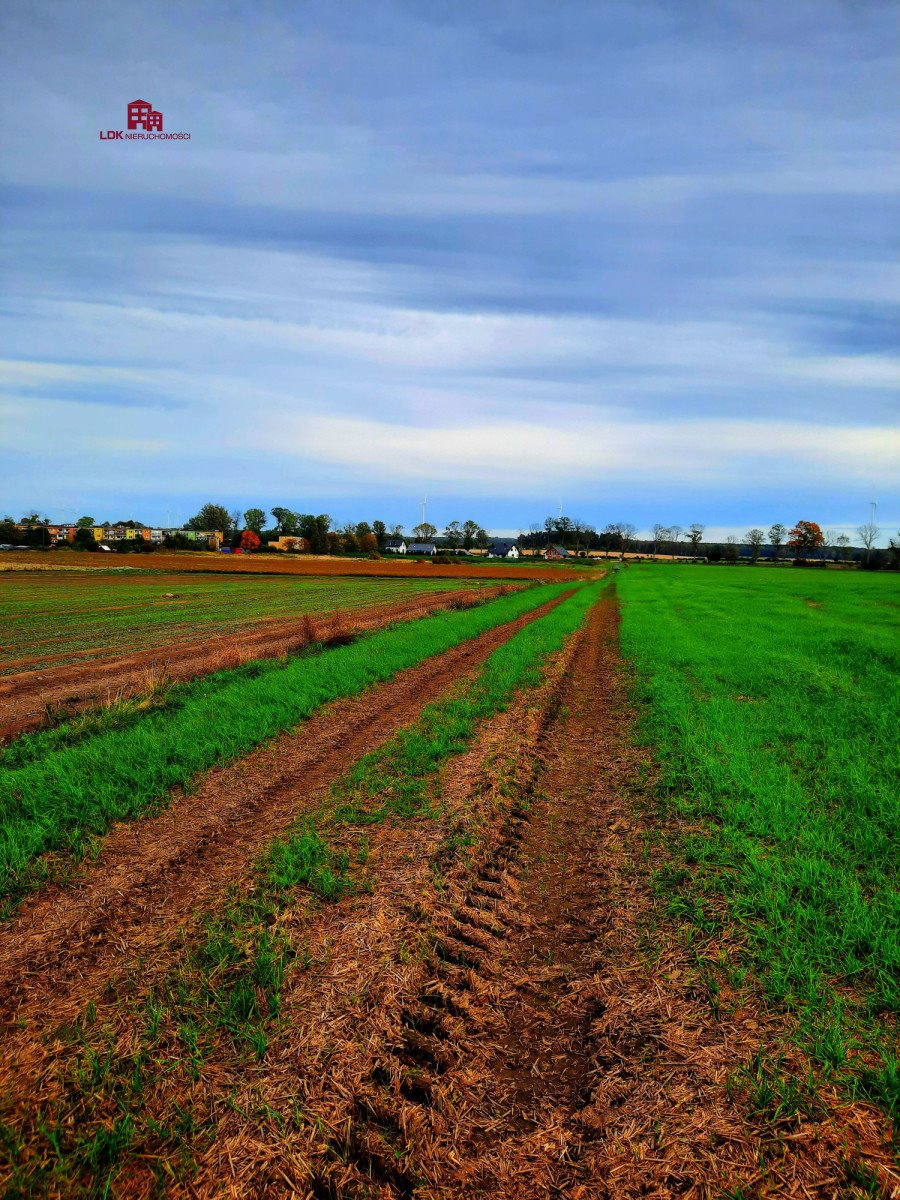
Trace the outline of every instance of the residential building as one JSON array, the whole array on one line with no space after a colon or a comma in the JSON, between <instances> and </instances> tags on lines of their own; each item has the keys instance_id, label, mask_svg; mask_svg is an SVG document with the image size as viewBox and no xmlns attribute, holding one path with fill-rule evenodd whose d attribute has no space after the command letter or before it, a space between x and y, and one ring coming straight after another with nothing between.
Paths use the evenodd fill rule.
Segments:
<instances>
[{"instance_id":1,"label":"residential building","mask_svg":"<svg viewBox=\"0 0 900 1200\"><path fill-rule=\"evenodd\" d=\"M521 555L516 540L512 539L495 539L490 542L488 549L488 556L494 558L501 558L518 559Z\"/></svg>"}]
</instances>

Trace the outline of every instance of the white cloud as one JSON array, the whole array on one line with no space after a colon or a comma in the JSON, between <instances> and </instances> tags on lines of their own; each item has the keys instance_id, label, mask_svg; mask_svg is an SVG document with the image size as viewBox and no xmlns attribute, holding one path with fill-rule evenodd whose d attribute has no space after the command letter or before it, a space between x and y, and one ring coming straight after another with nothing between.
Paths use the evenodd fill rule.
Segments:
<instances>
[{"instance_id":1,"label":"white cloud","mask_svg":"<svg viewBox=\"0 0 900 1200\"><path fill-rule=\"evenodd\" d=\"M455 487L474 484L487 493L505 493L572 481L626 480L634 486L649 482L658 485L661 478L704 485L742 480L747 488L808 479L890 484L900 464L900 431L888 428L817 427L777 421L669 420L650 423L607 418L587 409L578 420L555 427L510 421L422 427L355 418L308 416L250 435L250 443L262 450L290 454L347 469L362 469L375 478Z\"/></svg>"}]
</instances>

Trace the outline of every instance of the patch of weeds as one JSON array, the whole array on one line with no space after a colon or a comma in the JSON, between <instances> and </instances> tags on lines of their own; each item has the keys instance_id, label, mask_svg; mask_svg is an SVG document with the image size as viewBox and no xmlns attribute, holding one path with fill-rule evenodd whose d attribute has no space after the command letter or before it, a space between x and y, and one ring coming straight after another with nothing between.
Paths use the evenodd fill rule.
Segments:
<instances>
[{"instance_id":1,"label":"patch of weeds","mask_svg":"<svg viewBox=\"0 0 900 1200\"><path fill-rule=\"evenodd\" d=\"M848 1193L841 1193L849 1200L862 1200L870 1197L874 1200L883 1200L884 1192L879 1181L877 1172L861 1161L849 1162L844 1163L845 1182L851 1185L852 1191Z\"/></svg>"},{"instance_id":2,"label":"patch of weeds","mask_svg":"<svg viewBox=\"0 0 900 1200\"><path fill-rule=\"evenodd\" d=\"M770 1126L794 1125L802 1114L813 1119L821 1114L821 1107L815 1099L814 1080L801 1081L786 1067L783 1055L773 1058L761 1047L747 1062L732 1073L727 1082L729 1097L739 1092L743 1095L748 1116Z\"/></svg>"}]
</instances>

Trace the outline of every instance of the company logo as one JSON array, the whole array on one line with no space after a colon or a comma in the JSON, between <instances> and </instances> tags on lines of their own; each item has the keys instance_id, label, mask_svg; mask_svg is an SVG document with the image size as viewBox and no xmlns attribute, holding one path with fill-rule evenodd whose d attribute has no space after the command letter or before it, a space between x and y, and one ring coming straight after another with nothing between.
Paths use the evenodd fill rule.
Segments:
<instances>
[{"instance_id":1,"label":"company logo","mask_svg":"<svg viewBox=\"0 0 900 1200\"><path fill-rule=\"evenodd\" d=\"M163 112L154 109L150 101L136 98L127 105L127 131L119 130L100 131L100 140L189 140L192 135L188 132L163 132Z\"/></svg>"},{"instance_id":2,"label":"company logo","mask_svg":"<svg viewBox=\"0 0 900 1200\"><path fill-rule=\"evenodd\" d=\"M146 131L163 130L163 118L162 113L153 109L150 102L138 98L127 105L127 122L129 130L135 130L141 127Z\"/></svg>"}]
</instances>

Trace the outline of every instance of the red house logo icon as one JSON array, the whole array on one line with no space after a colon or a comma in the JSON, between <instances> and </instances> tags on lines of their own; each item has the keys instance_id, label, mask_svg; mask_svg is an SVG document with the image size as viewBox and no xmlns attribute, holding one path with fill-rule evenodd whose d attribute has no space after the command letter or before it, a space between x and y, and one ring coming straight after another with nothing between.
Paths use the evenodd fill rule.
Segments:
<instances>
[{"instance_id":1,"label":"red house logo icon","mask_svg":"<svg viewBox=\"0 0 900 1200\"><path fill-rule=\"evenodd\" d=\"M141 99L138 99L129 103L127 107L127 126L129 130L135 130L142 126L145 131L163 131L163 120L162 113L153 109L151 103Z\"/></svg>"}]
</instances>

